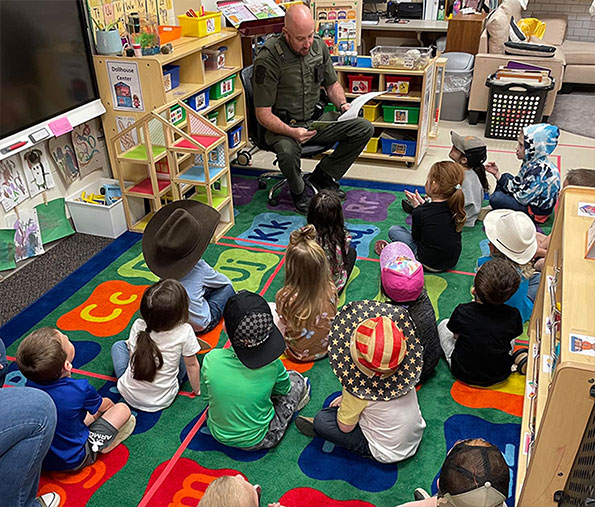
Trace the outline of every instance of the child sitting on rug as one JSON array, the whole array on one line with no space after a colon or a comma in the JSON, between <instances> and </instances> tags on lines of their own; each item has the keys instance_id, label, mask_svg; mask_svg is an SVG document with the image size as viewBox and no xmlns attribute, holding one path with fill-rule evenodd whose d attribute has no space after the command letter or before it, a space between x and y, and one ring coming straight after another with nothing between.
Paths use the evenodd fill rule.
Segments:
<instances>
[{"instance_id":1,"label":"child sitting on rug","mask_svg":"<svg viewBox=\"0 0 595 507\"><path fill-rule=\"evenodd\" d=\"M532 260L537 250L536 230L534 224L528 216L521 211L501 210L495 210L488 213L484 220L485 233L489 241L490 256L478 258L477 265L479 267L492 258L504 258L511 261L521 276L521 281L518 290L505 303L519 310L523 322L528 321L531 316L537 291L542 275L534 269Z\"/></svg>"},{"instance_id":2,"label":"child sitting on rug","mask_svg":"<svg viewBox=\"0 0 595 507\"><path fill-rule=\"evenodd\" d=\"M326 357L328 353L328 334L337 310L337 292L331 278L325 253L316 241L316 231L313 225L308 225L291 233L285 259L285 282L283 288L278 291L276 297L276 312L278 316L279 326L286 343L286 353L293 359L306 362Z\"/></svg>"},{"instance_id":3,"label":"child sitting on rug","mask_svg":"<svg viewBox=\"0 0 595 507\"><path fill-rule=\"evenodd\" d=\"M557 200L560 188L560 175L558 167L547 158L556 148L560 132L558 127L544 123L524 127L519 135L516 153L517 158L523 161L518 175L513 177L510 173L501 173L495 162L488 162L485 167L486 171L494 175L497 181L496 189L490 198L491 209L509 209L526 213L539 222L544 222L553 211Z\"/></svg>"},{"instance_id":4,"label":"child sitting on rug","mask_svg":"<svg viewBox=\"0 0 595 507\"><path fill-rule=\"evenodd\" d=\"M470 439L457 441L447 454L442 466L439 478L437 482L438 490L437 496L432 497L424 490L420 488L415 490L414 495L415 501L404 504L400 507L463 507L475 506L490 507L506 507L506 501L509 489L510 471L505 459L501 452L497 447L482 439Z\"/></svg>"},{"instance_id":5,"label":"child sitting on rug","mask_svg":"<svg viewBox=\"0 0 595 507\"><path fill-rule=\"evenodd\" d=\"M28 385L44 391L53 399L57 412L57 423L54 438L43 463L43 468L47 470L70 471L78 471L95 462L99 452L107 453L132 434L136 422L127 405L123 403L114 404L110 399L101 397L86 379L73 379L71 375L75 353L75 348L66 336L56 329L45 327L32 332L20 344L17 351L16 360L22 374L30 381Z\"/></svg>"},{"instance_id":6,"label":"child sitting on rug","mask_svg":"<svg viewBox=\"0 0 595 507\"><path fill-rule=\"evenodd\" d=\"M520 281L520 276L512 264L505 259L494 259L483 264L477 272L472 290L475 301L458 305L449 319L441 321L438 327L440 342L448 364L454 376L464 383L481 386L489 386L504 380L510 375L513 362L512 353L516 338L522 334L523 328L521 317L517 309L504 304L518 288Z\"/></svg>"},{"instance_id":7,"label":"child sitting on rug","mask_svg":"<svg viewBox=\"0 0 595 507\"><path fill-rule=\"evenodd\" d=\"M253 485L244 478L244 476L238 475L232 476L226 475L219 477L210 483L199 503L199 507L260 507L261 486L257 484ZM268 503L268 507L284 507L278 502Z\"/></svg>"},{"instance_id":8,"label":"child sitting on rug","mask_svg":"<svg viewBox=\"0 0 595 507\"><path fill-rule=\"evenodd\" d=\"M415 325L420 340L423 346L423 365L419 383L424 383L434 370L442 354L437 328L435 312L424 286L424 275L422 265L416 260L410 248L402 242L395 242L387 245L380 254L381 284L382 295L388 303L395 304L406 308Z\"/></svg>"},{"instance_id":9,"label":"child sitting on rug","mask_svg":"<svg viewBox=\"0 0 595 507\"><path fill-rule=\"evenodd\" d=\"M167 279L156 283L145 291L141 300L140 309L141 319L137 319L132 325L128 341L116 341L111 350L115 373L118 379L117 388L127 403L137 409L149 412L155 412L168 407L174 400L187 373L194 394L200 395L200 369L196 355L202 349L188 320L188 296L183 286L177 280ZM211 347L201 341L206 349Z\"/></svg>"},{"instance_id":10,"label":"child sitting on rug","mask_svg":"<svg viewBox=\"0 0 595 507\"><path fill-rule=\"evenodd\" d=\"M489 185L487 179L484 163L487 157L487 147L484 141L474 136L462 136L451 130L452 147L448 157L464 167L464 178L462 186L465 202L465 208L466 218L465 227L473 227L475 224L481 210L485 192L489 191Z\"/></svg>"},{"instance_id":11,"label":"child sitting on rug","mask_svg":"<svg viewBox=\"0 0 595 507\"><path fill-rule=\"evenodd\" d=\"M395 463L415 455L426 425L419 408L415 387L421 373L423 348L416 334L415 327L404 308L376 301L357 301L346 304L337 315L329 340L329 357L331 365L342 385L342 394L331 402L330 406L321 410L314 418L298 416L295 425L304 434L311 437L318 436L334 444L382 463Z\"/></svg>"},{"instance_id":12,"label":"child sitting on rug","mask_svg":"<svg viewBox=\"0 0 595 507\"><path fill-rule=\"evenodd\" d=\"M402 242L409 246L417 259L422 263L427 270L434 272L441 272L453 268L458 261L461 251L461 231L465 223L464 196L462 190L462 185L464 177L464 170L461 165L451 161L435 162L431 167L425 184L425 188L429 201L424 200L417 191L413 193L404 191L413 206L411 230L403 226L392 226L388 232L389 240ZM387 242L382 240L376 242L375 251L378 255Z\"/></svg>"},{"instance_id":13,"label":"child sitting on rug","mask_svg":"<svg viewBox=\"0 0 595 507\"><path fill-rule=\"evenodd\" d=\"M207 419L207 425L213 437L222 444L247 450L259 450L274 447L281 440L294 413L308 403L310 396L310 382L296 371L287 371L279 358L285 349L283 337L274 323L269 304L259 295L244 290L229 298L224 310L224 325L232 347L214 349L205 355L202 367L202 374L207 390L209 408Z\"/></svg>"},{"instance_id":14,"label":"child sitting on rug","mask_svg":"<svg viewBox=\"0 0 595 507\"><path fill-rule=\"evenodd\" d=\"M341 200L335 191L324 189L311 198L307 216L308 223L315 227L317 235L317 241L324 250L328 261L333 281L339 294L343 291L355 264L356 258L356 251L351 245L351 235L345 229L343 210Z\"/></svg>"},{"instance_id":15,"label":"child sitting on rug","mask_svg":"<svg viewBox=\"0 0 595 507\"><path fill-rule=\"evenodd\" d=\"M189 297L189 322L196 333L205 333L213 329L220 320L227 300L235 293L231 281L224 275L216 271L201 258L210 242L220 218L220 214L214 208L194 200L180 200L169 204L161 209L151 218L144 231L142 245L145 261L150 270L162 279L171 278L178 280L186 290Z\"/></svg>"}]
</instances>

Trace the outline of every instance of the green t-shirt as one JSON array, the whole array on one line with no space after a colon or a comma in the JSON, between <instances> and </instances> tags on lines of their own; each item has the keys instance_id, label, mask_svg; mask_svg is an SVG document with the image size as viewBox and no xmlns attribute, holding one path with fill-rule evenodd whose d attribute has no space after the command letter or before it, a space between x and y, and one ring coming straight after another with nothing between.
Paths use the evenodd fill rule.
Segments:
<instances>
[{"instance_id":1,"label":"green t-shirt","mask_svg":"<svg viewBox=\"0 0 595 507\"><path fill-rule=\"evenodd\" d=\"M206 385L209 407L207 425L213 437L223 444L236 447L248 447L258 444L266 435L270 422L274 416L274 407L271 399L271 395L287 395L291 388L291 382L287 371L280 358L259 369L249 369L242 364L231 347L227 349L215 349L206 354L203 362L201 374Z\"/></svg>"}]
</instances>

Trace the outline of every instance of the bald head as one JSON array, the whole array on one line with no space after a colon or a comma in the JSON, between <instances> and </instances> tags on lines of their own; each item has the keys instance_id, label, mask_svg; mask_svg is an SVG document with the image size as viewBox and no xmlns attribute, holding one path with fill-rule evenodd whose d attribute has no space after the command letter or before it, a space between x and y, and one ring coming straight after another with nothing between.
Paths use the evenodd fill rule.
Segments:
<instances>
[{"instance_id":1,"label":"bald head","mask_svg":"<svg viewBox=\"0 0 595 507\"><path fill-rule=\"evenodd\" d=\"M310 9L303 4L297 4L290 7L287 11L285 17L285 25L283 29L283 33L290 46L295 53L305 56L309 53L312 43L314 35L314 21Z\"/></svg>"}]
</instances>

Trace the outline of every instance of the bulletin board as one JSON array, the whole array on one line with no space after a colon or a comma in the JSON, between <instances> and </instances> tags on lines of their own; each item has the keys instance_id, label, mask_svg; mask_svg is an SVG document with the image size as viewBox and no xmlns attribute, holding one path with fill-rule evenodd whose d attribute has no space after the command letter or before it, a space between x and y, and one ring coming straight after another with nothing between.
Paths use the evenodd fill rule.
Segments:
<instances>
[{"instance_id":1,"label":"bulletin board","mask_svg":"<svg viewBox=\"0 0 595 507\"><path fill-rule=\"evenodd\" d=\"M312 3L312 10L315 22L315 27L316 31L327 45L332 55L337 55L339 51L356 51L361 42L361 25L363 0L319 0Z\"/></svg>"},{"instance_id":2,"label":"bulletin board","mask_svg":"<svg viewBox=\"0 0 595 507\"><path fill-rule=\"evenodd\" d=\"M132 12L136 12L141 16L153 15L157 17L159 25L173 25L177 24L174 12L173 0L87 0L87 4L90 17L95 21L97 25L106 26L119 19L118 27L121 34L126 33L125 24L126 16Z\"/></svg>"}]
</instances>

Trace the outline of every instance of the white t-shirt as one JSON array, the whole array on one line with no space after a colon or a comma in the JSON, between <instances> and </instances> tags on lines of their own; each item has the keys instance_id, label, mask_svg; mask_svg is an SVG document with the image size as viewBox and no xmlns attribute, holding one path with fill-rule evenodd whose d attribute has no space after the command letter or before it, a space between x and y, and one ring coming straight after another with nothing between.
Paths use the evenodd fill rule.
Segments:
<instances>
[{"instance_id":1,"label":"white t-shirt","mask_svg":"<svg viewBox=\"0 0 595 507\"><path fill-rule=\"evenodd\" d=\"M161 352L163 359L163 365L157 372L153 382L140 381L133 378L130 361L124 374L118 379L117 386L119 392L129 404L135 408L148 412L154 412L168 407L174 401L179 389L177 378L179 371L179 364L182 356L192 356L199 351L200 347L192 327L189 323L184 323L168 331L150 333L151 337ZM127 343L131 358L136 346L138 332L147 328L143 319L137 319L132 326Z\"/></svg>"},{"instance_id":2,"label":"white t-shirt","mask_svg":"<svg viewBox=\"0 0 595 507\"><path fill-rule=\"evenodd\" d=\"M415 389L403 396L389 401L376 401L362 400L352 395L343 389L343 400L337 417L342 423L351 425L359 422L360 427L368 443L371 453L376 460L382 463L393 463L401 461L414 455L421 441L426 424L421 414Z\"/></svg>"}]
</instances>

